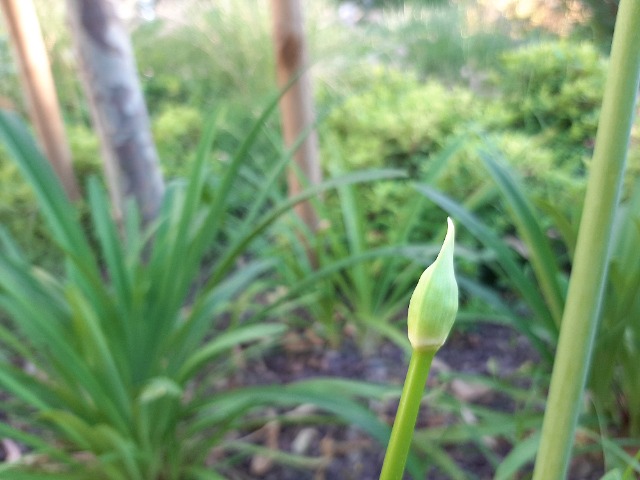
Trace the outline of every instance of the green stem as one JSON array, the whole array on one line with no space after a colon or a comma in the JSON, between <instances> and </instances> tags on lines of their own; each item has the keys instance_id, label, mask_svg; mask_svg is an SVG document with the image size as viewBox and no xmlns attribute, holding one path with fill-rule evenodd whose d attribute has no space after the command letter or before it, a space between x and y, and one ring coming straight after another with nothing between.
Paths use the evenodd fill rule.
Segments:
<instances>
[{"instance_id":1,"label":"green stem","mask_svg":"<svg viewBox=\"0 0 640 480\"><path fill-rule=\"evenodd\" d=\"M613 221L620 194L629 137L632 124L640 71L640 0L621 0L619 7L611 54L610 64L596 140L595 148L569 288L543 425L541 442L534 471L534 480L559 480L565 478L572 449L578 416L581 410L581 400L586 380L607 271Z\"/></svg>"},{"instance_id":2,"label":"green stem","mask_svg":"<svg viewBox=\"0 0 640 480\"><path fill-rule=\"evenodd\" d=\"M436 352L436 349L420 350L414 349L411 356L407 374L391 435L379 480L401 480L403 475L405 465L409 452L419 409L432 361Z\"/></svg>"}]
</instances>

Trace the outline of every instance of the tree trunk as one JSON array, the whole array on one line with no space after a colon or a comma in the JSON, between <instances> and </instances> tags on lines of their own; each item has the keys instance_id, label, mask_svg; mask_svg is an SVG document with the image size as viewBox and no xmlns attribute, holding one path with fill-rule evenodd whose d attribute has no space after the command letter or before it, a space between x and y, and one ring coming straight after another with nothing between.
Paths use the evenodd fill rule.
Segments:
<instances>
[{"instance_id":1,"label":"tree trunk","mask_svg":"<svg viewBox=\"0 0 640 480\"><path fill-rule=\"evenodd\" d=\"M20 70L21 81L24 89L31 119L41 146L59 178L69 198L76 201L80 196L79 190L72 166L71 155L48 58L36 12L32 0L0 0L14 47Z\"/></svg>"},{"instance_id":2,"label":"tree trunk","mask_svg":"<svg viewBox=\"0 0 640 480\"><path fill-rule=\"evenodd\" d=\"M304 32L304 24L299 0L271 0L274 47L275 45L278 84L280 88L285 88L294 77L299 76L295 82L282 97L280 105L283 133L285 145L290 149L305 131L310 133L296 151L294 157L298 172L293 168L289 170L288 181L290 195L295 195L302 190L299 173L311 184L321 183L321 171L318 157L317 134L315 130L309 131L315 120L310 76L305 70L308 66L308 57ZM318 221L316 213L308 201L297 207L296 212L311 230L315 231Z\"/></svg>"},{"instance_id":3,"label":"tree trunk","mask_svg":"<svg viewBox=\"0 0 640 480\"><path fill-rule=\"evenodd\" d=\"M129 36L111 0L67 0L68 14L85 90L90 105L95 126L101 139L105 168L111 196L118 216L122 213L125 199L135 198L145 222L152 220L159 210L164 190L164 185L156 149L151 133L149 119L137 73L133 50Z\"/></svg>"}]
</instances>

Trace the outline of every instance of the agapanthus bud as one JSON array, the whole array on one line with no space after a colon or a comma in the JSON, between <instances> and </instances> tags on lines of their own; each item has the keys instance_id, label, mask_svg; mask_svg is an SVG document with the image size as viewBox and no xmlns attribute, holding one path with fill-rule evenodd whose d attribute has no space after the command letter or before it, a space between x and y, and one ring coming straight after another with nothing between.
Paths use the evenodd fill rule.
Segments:
<instances>
[{"instance_id":1,"label":"agapanthus bud","mask_svg":"<svg viewBox=\"0 0 640 480\"><path fill-rule=\"evenodd\" d=\"M453 260L455 229L452 220L448 218L448 229L441 249L435 261L422 274L411 298L408 313L408 336L413 349L439 349L444 343L453 325L458 308L458 287L455 277Z\"/></svg>"}]
</instances>

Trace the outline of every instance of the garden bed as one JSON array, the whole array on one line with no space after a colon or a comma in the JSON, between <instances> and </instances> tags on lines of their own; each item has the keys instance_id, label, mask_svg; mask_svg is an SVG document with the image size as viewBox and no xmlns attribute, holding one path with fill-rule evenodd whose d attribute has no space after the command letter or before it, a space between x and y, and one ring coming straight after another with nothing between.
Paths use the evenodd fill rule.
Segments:
<instances>
[{"instance_id":1,"label":"garden bed","mask_svg":"<svg viewBox=\"0 0 640 480\"><path fill-rule=\"evenodd\" d=\"M307 469L280 465L259 454L241 464L240 470L229 475L233 479L261 478L273 480L302 479L342 479L365 480L378 478L384 454L383 448L355 427L338 425L320 426L287 426L275 421L249 436L255 443L312 458ZM227 380L229 387L257 384L281 384L317 377L339 377L376 383L402 385L407 365L402 349L390 343L383 343L374 354L363 354L353 339L348 336L339 349L329 348L311 329L288 334L283 346L276 348L263 358L252 361ZM449 372L501 378L522 387L523 377L517 372L530 370L539 360L535 351L522 336L508 327L486 324L454 332L436 357L429 383L429 389L442 388L462 402L471 402L507 414L517 408L508 395L477 383L449 377ZM446 447L447 454L472 478L492 479L496 469L473 443ZM425 408L419 419L419 427L439 427L464 421L473 422L473 416L447 414ZM601 458L596 457L578 458L569 478L573 480L597 480L602 474ZM398 400L382 400L370 402L370 408L391 425ZM506 440L498 437L482 439L498 459L503 457L513 448ZM429 473L429 480L443 480L451 477L434 468ZM302 406L297 409L304 414L314 413L312 407Z\"/></svg>"}]
</instances>

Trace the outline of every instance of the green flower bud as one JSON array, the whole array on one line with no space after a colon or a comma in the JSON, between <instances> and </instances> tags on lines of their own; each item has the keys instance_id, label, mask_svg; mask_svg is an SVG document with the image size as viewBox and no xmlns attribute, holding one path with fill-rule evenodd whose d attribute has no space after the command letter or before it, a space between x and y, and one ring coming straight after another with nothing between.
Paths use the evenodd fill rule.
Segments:
<instances>
[{"instance_id":1,"label":"green flower bud","mask_svg":"<svg viewBox=\"0 0 640 480\"><path fill-rule=\"evenodd\" d=\"M458 288L454 272L453 257L455 230L452 220L448 218L448 229L441 250L433 264L429 266L421 276L410 300L408 312L408 337L413 349L430 349L437 350L443 345L453 325L458 308Z\"/></svg>"}]
</instances>

